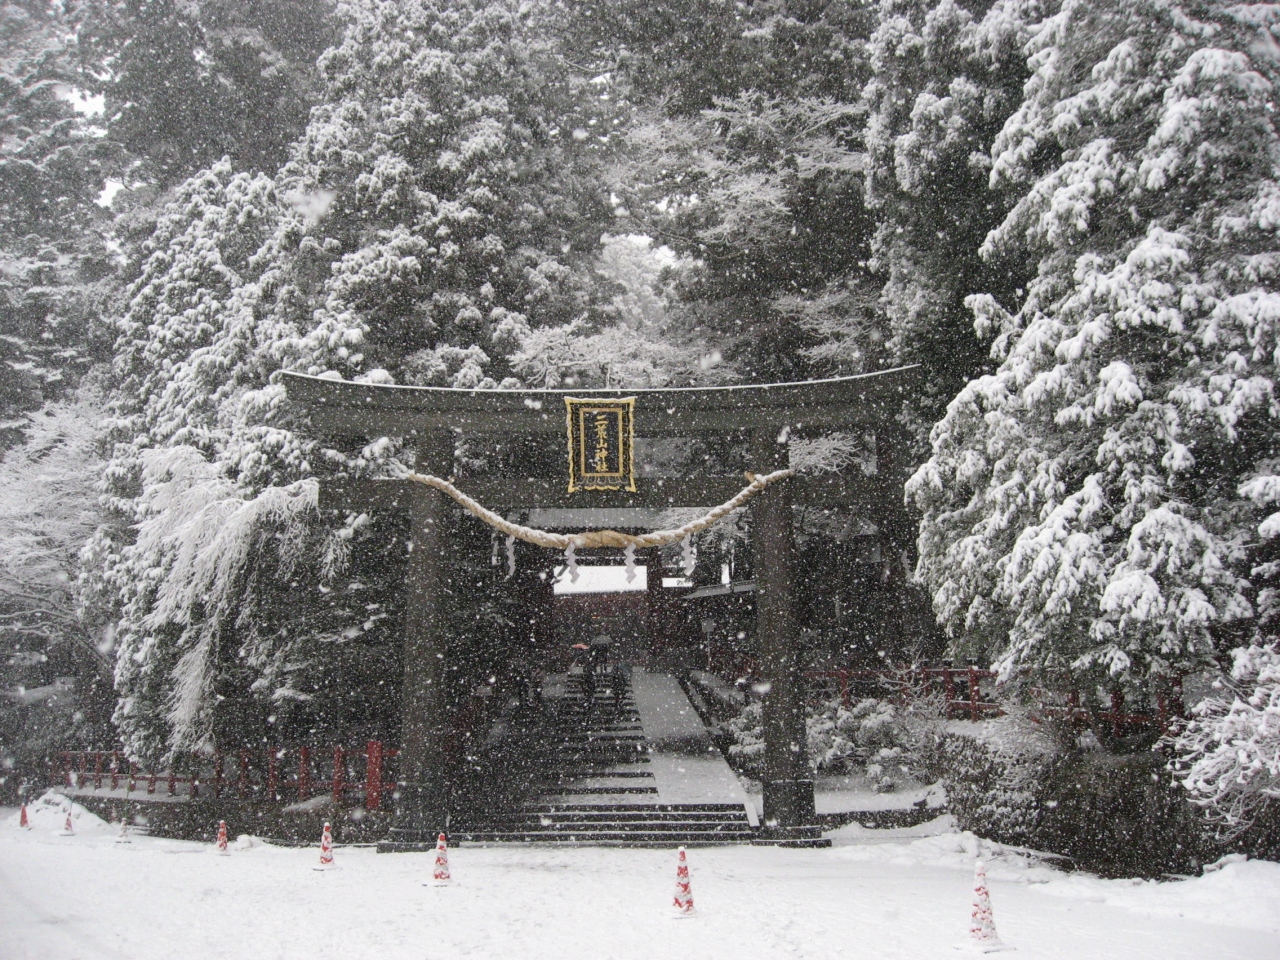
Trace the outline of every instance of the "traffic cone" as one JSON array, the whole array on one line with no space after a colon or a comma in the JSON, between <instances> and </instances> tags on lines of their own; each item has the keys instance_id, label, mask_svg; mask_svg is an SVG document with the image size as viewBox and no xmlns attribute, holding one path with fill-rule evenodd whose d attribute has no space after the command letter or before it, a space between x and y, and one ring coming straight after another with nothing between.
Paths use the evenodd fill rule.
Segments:
<instances>
[{"instance_id":1,"label":"traffic cone","mask_svg":"<svg viewBox=\"0 0 1280 960\"><path fill-rule=\"evenodd\" d=\"M691 894L689 874L685 849L682 845L678 850L678 856L676 886L673 903L676 918L694 916L694 902Z\"/></svg>"},{"instance_id":2,"label":"traffic cone","mask_svg":"<svg viewBox=\"0 0 1280 960\"><path fill-rule=\"evenodd\" d=\"M333 857L331 827L330 823L325 822L323 828L320 851L320 862L314 869L322 871L336 869Z\"/></svg>"},{"instance_id":3,"label":"traffic cone","mask_svg":"<svg viewBox=\"0 0 1280 960\"><path fill-rule=\"evenodd\" d=\"M216 843L216 852L221 855L228 855L229 851L228 849L227 832L225 821L219 820ZM332 862L332 857L330 853L330 862Z\"/></svg>"},{"instance_id":4,"label":"traffic cone","mask_svg":"<svg viewBox=\"0 0 1280 960\"><path fill-rule=\"evenodd\" d=\"M75 836L72 818L72 808L68 805L66 812L66 816L63 830L58 834L61 836Z\"/></svg>"},{"instance_id":5,"label":"traffic cone","mask_svg":"<svg viewBox=\"0 0 1280 960\"><path fill-rule=\"evenodd\" d=\"M22 829L31 829L31 825L28 816L25 802L21 804L20 813L20 818L19 827Z\"/></svg>"},{"instance_id":6,"label":"traffic cone","mask_svg":"<svg viewBox=\"0 0 1280 960\"><path fill-rule=\"evenodd\" d=\"M120 831L114 842L122 844L127 844L132 842L128 832L128 817L120 819Z\"/></svg>"},{"instance_id":7,"label":"traffic cone","mask_svg":"<svg viewBox=\"0 0 1280 960\"><path fill-rule=\"evenodd\" d=\"M999 938L994 922L984 863L980 859L976 862L975 871L974 897L970 928L970 940L973 947L984 953L1001 951L1008 949Z\"/></svg>"},{"instance_id":8,"label":"traffic cone","mask_svg":"<svg viewBox=\"0 0 1280 960\"><path fill-rule=\"evenodd\" d=\"M432 879L429 885L438 886L448 885L452 883L448 860L446 837L442 831L438 837Z\"/></svg>"}]
</instances>

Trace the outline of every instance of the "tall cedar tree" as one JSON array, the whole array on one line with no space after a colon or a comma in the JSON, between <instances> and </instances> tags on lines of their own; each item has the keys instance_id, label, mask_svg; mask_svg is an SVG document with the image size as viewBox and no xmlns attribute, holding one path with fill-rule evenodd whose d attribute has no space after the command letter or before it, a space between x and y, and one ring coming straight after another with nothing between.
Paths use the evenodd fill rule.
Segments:
<instances>
[{"instance_id":1,"label":"tall cedar tree","mask_svg":"<svg viewBox=\"0 0 1280 960\"><path fill-rule=\"evenodd\" d=\"M81 67L81 54L74 39L75 10L35 1L7 4L0 20L0 318L0 449L21 437L26 413L59 396L78 379L92 360L93 317L108 295L113 266L104 241L104 213L95 203L106 177L118 165L121 151L75 108L92 80Z\"/></svg>"},{"instance_id":2,"label":"tall cedar tree","mask_svg":"<svg viewBox=\"0 0 1280 960\"><path fill-rule=\"evenodd\" d=\"M1277 7L1071 0L1030 30L1027 95L991 149L990 187L1015 201L1003 223L989 234L981 252L992 264L1034 260L1038 273L1018 301L977 294L967 299L980 331L994 336L995 372L967 384L932 433L933 455L910 482L909 495L922 510L919 572L957 649L995 663L1005 676L1026 684L1118 686L1137 696L1170 676L1210 665L1268 619L1268 537L1277 521L1263 522L1276 498L1276 293L1278 202L1274 39Z\"/></svg>"}]
</instances>

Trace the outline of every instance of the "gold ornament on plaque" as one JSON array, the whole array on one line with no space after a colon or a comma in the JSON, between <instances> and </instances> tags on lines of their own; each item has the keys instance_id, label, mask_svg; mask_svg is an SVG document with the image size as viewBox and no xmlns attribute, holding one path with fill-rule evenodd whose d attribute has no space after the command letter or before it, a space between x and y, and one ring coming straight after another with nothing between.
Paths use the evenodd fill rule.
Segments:
<instances>
[{"instance_id":1,"label":"gold ornament on plaque","mask_svg":"<svg viewBox=\"0 0 1280 960\"><path fill-rule=\"evenodd\" d=\"M569 492L621 490L636 492L633 461L635 397L616 399L584 399L566 398L569 459Z\"/></svg>"}]
</instances>

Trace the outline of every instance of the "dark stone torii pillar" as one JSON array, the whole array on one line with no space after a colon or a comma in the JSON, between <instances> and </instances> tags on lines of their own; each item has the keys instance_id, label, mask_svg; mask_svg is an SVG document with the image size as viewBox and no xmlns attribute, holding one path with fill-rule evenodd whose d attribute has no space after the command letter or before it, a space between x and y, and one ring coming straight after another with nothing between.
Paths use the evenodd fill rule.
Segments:
<instances>
[{"instance_id":1,"label":"dark stone torii pillar","mask_svg":"<svg viewBox=\"0 0 1280 960\"><path fill-rule=\"evenodd\" d=\"M803 666L803 653L793 604L795 551L790 486L787 482L774 484L758 495L753 505L753 560L756 589L756 638L767 690L763 698L764 769L762 839L796 845L822 842L815 815L814 784L807 761ZM786 431L765 428L751 433L751 456L754 469L763 473L787 467L790 458Z\"/></svg>"},{"instance_id":2,"label":"dark stone torii pillar","mask_svg":"<svg viewBox=\"0 0 1280 960\"><path fill-rule=\"evenodd\" d=\"M387 849L415 849L434 846L438 834L447 831L451 785L443 747L448 731L448 718L445 714L445 671L448 642L443 616L447 599L441 560L447 545L444 527L448 498L433 488L415 484L408 489L412 547L408 565L404 619L404 669L401 693L401 735L398 772L398 795L390 838L384 845ZM420 435L415 454L416 470L446 476L453 471L454 443L450 432L433 431Z\"/></svg>"}]
</instances>

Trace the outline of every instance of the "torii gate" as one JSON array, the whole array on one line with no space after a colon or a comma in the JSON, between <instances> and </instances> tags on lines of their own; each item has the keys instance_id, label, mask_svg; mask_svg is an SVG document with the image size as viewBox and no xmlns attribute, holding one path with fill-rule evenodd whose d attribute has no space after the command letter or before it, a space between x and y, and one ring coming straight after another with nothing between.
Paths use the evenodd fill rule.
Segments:
<instances>
[{"instance_id":1,"label":"torii gate","mask_svg":"<svg viewBox=\"0 0 1280 960\"><path fill-rule=\"evenodd\" d=\"M880 522L902 513L902 475L893 462L892 419L916 381L918 367L903 367L876 373L815 381L751 386L624 390L482 390L366 384L288 373L280 375L290 400L308 414L315 429L329 436L403 437L415 447L415 470L448 478L453 473L455 442L469 435L557 434L565 430L565 399L619 400L633 397L634 435L643 438L746 433L751 470L766 472L788 467L790 437L835 429L875 432L878 469L874 475L796 476L768 487L752 501L756 591L756 638L767 691L764 696L765 781L762 839L791 844L817 841L813 783L806 760L802 648L793 604L794 556L792 505L867 507ZM322 495L327 504L407 510L414 537L406 582L399 800L390 840L379 849L424 849L446 828L448 812L441 747L448 720L444 714L442 684L449 643L438 618L442 520L448 503L444 493L412 481L387 480L324 485ZM511 477L460 480L457 485L478 502L495 510L537 507L703 507L727 500L742 488L742 477L635 478L633 490L576 490L552 480Z\"/></svg>"}]
</instances>

